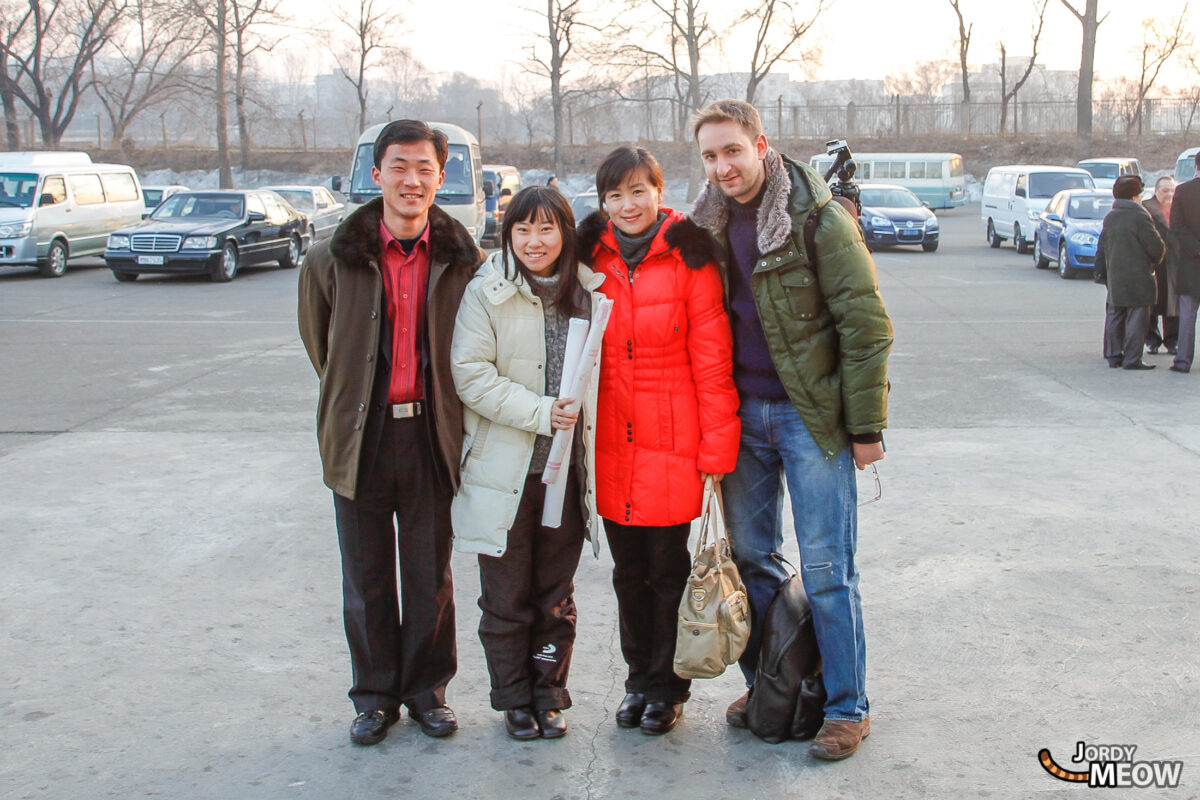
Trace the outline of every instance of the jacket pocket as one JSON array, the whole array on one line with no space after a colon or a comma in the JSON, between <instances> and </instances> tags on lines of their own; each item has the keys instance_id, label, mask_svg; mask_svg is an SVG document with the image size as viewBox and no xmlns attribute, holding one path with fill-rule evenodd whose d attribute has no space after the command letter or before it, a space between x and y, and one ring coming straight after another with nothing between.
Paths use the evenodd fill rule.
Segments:
<instances>
[{"instance_id":1,"label":"jacket pocket","mask_svg":"<svg viewBox=\"0 0 1200 800\"><path fill-rule=\"evenodd\" d=\"M478 459L483 455L486 444L492 423L488 418L481 418L475 433L474 437L470 440L469 447L465 446L465 450L462 460L462 464L466 465L466 462L472 458Z\"/></svg>"},{"instance_id":2,"label":"jacket pocket","mask_svg":"<svg viewBox=\"0 0 1200 800\"><path fill-rule=\"evenodd\" d=\"M799 319L810 320L816 317L821 305L820 290L816 275L812 269L802 266L796 266L777 273L784 294L787 298L789 310Z\"/></svg>"}]
</instances>

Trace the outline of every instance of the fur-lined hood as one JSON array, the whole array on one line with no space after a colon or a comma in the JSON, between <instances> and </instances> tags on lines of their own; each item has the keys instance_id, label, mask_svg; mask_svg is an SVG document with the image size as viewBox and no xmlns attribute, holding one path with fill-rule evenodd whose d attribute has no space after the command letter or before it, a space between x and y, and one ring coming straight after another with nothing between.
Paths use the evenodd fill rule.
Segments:
<instances>
[{"instance_id":1,"label":"fur-lined hood","mask_svg":"<svg viewBox=\"0 0 1200 800\"><path fill-rule=\"evenodd\" d=\"M801 169L800 165L769 147L764 161L766 169L766 187L762 202L757 213L757 245L760 252L765 254L785 246L793 232L802 229L803 220L811 211L827 204L832 196L828 187L813 171ZM692 218L702 227L715 235L723 236L728 222L730 200L709 180L702 189L694 204Z\"/></svg>"},{"instance_id":2,"label":"fur-lined hood","mask_svg":"<svg viewBox=\"0 0 1200 800\"><path fill-rule=\"evenodd\" d=\"M684 263L691 269L699 269L716 260L718 253L716 243L706 231L682 213L660 205L660 210L666 212L667 216L646 257L649 258L660 254L667 249L677 249ZM611 230L610 220L600 211L594 211L579 224L577 232L580 260L589 267L594 267L597 247L604 246L615 252L620 252L615 237Z\"/></svg>"},{"instance_id":3,"label":"fur-lined hood","mask_svg":"<svg viewBox=\"0 0 1200 800\"><path fill-rule=\"evenodd\" d=\"M357 209L338 226L330 241L329 248L334 258L347 266L365 265L379 259L379 228L383 206L383 198L375 198ZM429 210L430 244L431 261L435 263L468 264L473 268L482 257L482 253L471 236L463 226L435 204Z\"/></svg>"}]
</instances>

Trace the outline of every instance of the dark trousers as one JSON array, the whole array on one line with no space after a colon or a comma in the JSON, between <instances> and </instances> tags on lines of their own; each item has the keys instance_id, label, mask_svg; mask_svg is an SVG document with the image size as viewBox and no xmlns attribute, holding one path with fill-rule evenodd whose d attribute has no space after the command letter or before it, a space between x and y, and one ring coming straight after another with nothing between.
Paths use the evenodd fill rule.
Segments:
<instances>
[{"instance_id":1,"label":"dark trousers","mask_svg":"<svg viewBox=\"0 0 1200 800\"><path fill-rule=\"evenodd\" d=\"M1104 355L1110 365L1119 363L1126 367L1140 362L1145 344L1149 317L1149 307L1136 307L1107 305L1103 341Z\"/></svg>"},{"instance_id":2,"label":"dark trousers","mask_svg":"<svg viewBox=\"0 0 1200 800\"><path fill-rule=\"evenodd\" d=\"M647 702L685 702L689 697L690 681L677 677L673 668L679 608L691 569L691 555L688 549L689 523L665 527L624 525L605 518L604 524L610 549L614 560L613 583L617 599L622 652L629 668L625 688L628 693L644 693Z\"/></svg>"},{"instance_id":3,"label":"dark trousers","mask_svg":"<svg viewBox=\"0 0 1200 800\"><path fill-rule=\"evenodd\" d=\"M353 669L353 684L349 693L357 712L396 708L401 704L418 713L444 704L446 686L456 671L455 616L450 558L451 550L450 489L437 473L425 416L405 419L385 419L374 462L361 469L354 501L334 493L334 500L343 571L344 620ZM399 566L399 599L397 591L397 562Z\"/></svg>"},{"instance_id":4,"label":"dark trousers","mask_svg":"<svg viewBox=\"0 0 1200 800\"><path fill-rule=\"evenodd\" d=\"M580 558L584 537L584 517L575 469L568 476L561 526L555 529L540 525L546 489L539 474L528 476L512 529L508 533L506 553L499 557L479 555L481 587L479 635L484 648L491 685L490 701L496 711L530 706L537 710L564 709L572 705L566 686L576 632L576 612L573 579Z\"/></svg>"}]
</instances>

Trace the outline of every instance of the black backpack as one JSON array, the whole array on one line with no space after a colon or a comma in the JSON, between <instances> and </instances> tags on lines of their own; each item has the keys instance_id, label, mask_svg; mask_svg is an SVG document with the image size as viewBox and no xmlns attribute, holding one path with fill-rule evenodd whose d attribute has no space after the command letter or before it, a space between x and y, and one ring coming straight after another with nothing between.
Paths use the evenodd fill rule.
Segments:
<instances>
[{"instance_id":1,"label":"black backpack","mask_svg":"<svg viewBox=\"0 0 1200 800\"><path fill-rule=\"evenodd\" d=\"M751 731L767 742L777 743L790 739L807 739L816 735L824 720L823 707L827 697L821 673L821 661L810 606L800 578L793 566L791 575L777 589L763 621L762 643L754 682L747 704L747 724ZM790 567L790 563L777 556L773 556Z\"/></svg>"}]
</instances>

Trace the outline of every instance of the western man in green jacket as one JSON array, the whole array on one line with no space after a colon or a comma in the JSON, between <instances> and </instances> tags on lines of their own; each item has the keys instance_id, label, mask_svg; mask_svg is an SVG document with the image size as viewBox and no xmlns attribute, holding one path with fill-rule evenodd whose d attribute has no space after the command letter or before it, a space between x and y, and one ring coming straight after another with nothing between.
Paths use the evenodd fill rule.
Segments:
<instances>
[{"instance_id":1,"label":"western man in green jacket","mask_svg":"<svg viewBox=\"0 0 1200 800\"><path fill-rule=\"evenodd\" d=\"M734 379L739 393L742 434L736 470L725 478L726 516L735 538L735 556L752 603L755 623L741 665L749 687L753 682L761 636L760 621L785 573L773 557L782 546L782 491L784 479L791 497L804 586L812 608L827 695L823 725L810 747L813 756L831 761L850 757L870 731L869 706L865 686L865 642L855 557L857 530L855 467L862 470L885 456L881 432L887 423L887 360L894 335L879 292L874 266L855 218L834 201L827 185L814 170L771 149L764 134L759 114L750 103L722 99L697 113L692 124L708 180L696 201L693 218L722 244L726 255L721 265L734 335ZM744 728L749 693L729 706L727 722ZM815 263L810 262L804 240L804 221L816 213Z\"/></svg>"}]
</instances>

